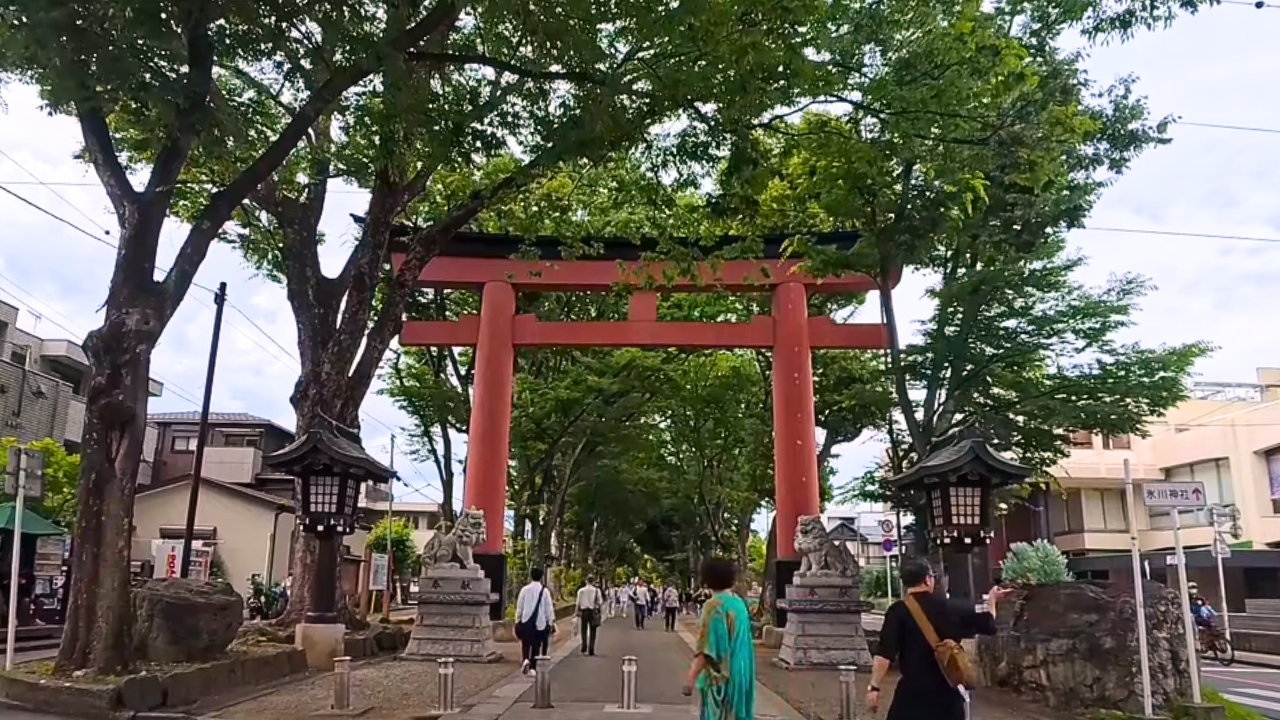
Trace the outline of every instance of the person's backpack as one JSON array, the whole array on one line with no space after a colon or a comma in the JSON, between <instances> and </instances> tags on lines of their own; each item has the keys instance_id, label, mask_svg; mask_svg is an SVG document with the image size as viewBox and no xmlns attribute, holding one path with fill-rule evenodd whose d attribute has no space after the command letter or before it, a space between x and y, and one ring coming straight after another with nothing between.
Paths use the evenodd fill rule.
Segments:
<instances>
[{"instance_id":1,"label":"person's backpack","mask_svg":"<svg viewBox=\"0 0 1280 720\"><path fill-rule=\"evenodd\" d=\"M903 601L932 649L942 674L952 687L963 686L970 688L975 687L975 679L972 665L960 642L948 639L940 639L918 602L911 594L907 594Z\"/></svg>"},{"instance_id":2,"label":"person's backpack","mask_svg":"<svg viewBox=\"0 0 1280 720\"><path fill-rule=\"evenodd\" d=\"M540 586L538 596L530 616L526 619L516 623L514 630L515 634L518 639L527 641L532 639L536 636L537 630L537 621L539 617L539 612L543 597L547 592L545 586Z\"/></svg>"}]
</instances>

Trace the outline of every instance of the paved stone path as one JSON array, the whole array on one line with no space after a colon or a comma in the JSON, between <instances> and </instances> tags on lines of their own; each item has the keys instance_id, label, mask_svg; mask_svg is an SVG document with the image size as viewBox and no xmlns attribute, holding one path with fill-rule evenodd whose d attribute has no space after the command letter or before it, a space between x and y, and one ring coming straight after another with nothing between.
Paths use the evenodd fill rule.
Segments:
<instances>
[{"instance_id":1,"label":"paved stone path","mask_svg":"<svg viewBox=\"0 0 1280 720\"><path fill-rule=\"evenodd\" d=\"M615 618L604 623L600 629L595 656L582 656L578 639L572 639L553 651L550 669L553 709L533 710L533 677L514 677L498 687L487 697L457 718L461 720L620 720L636 714L644 720L692 720L697 717L697 704L680 692L692 653L693 638L686 624L679 632L665 632L660 625L637 631L631 619ZM637 703L642 707L638 714L618 711L622 685L621 660L626 655L637 656ZM768 690L757 684L756 720L801 720L801 716Z\"/></svg>"}]
</instances>

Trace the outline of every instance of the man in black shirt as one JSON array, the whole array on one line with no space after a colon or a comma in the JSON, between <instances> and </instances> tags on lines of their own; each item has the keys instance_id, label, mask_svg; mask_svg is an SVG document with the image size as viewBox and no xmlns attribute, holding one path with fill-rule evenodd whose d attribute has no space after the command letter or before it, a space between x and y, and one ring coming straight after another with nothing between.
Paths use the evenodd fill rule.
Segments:
<instances>
[{"instance_id":1,"label":"man in black shirt","mask_svg":"<svg viewBox=\"0 0 1280 720\"><path fill-rule=\"evenodd\" d=\"M965 720L964 698L942 673L931 646L906 605L901 600L892 604L885 614L866 702L873 712L878 711L880 687L893 661L897 660L900 676L886 720ZM1007 593L1002 588L993 588L988 597L989 612L975 612L972 607L949 602L934 590L935 582L933 570L927 562L919 559L905 563L901 571L901 580L933 627L939 639L960 641L980 634L995 634L994 615L998 601Z\"/></svg>"}]
</instances>

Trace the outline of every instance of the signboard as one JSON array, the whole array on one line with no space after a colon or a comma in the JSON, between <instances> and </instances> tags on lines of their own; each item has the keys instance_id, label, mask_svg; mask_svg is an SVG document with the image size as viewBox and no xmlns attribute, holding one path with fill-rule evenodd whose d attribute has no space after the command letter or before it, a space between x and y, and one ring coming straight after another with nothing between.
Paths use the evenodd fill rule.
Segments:
<instances>
[{"instance_id":1,"label":"signboard","mask_svg":"<svg viewBox=\"0 0 1280 720\"><path fill-rule=\"evenodd\" d=\"M1143 484L1143 502L1146 507L1167 508L1200 508L1205 506L1205 494L1203 482L1158 482Z\"/></svg>"},{"instance_id":2,"label":"signboard","mask_svg":"<svg viewBox=\"0 0 1280 720\"><path fill-rule=\"evenodd\" d=\"M372 553L371 558L370 589L381 589L385 588L387 584L388 560L388 555L381 553Z\"/></svg>"},{"instance_id":3,"label":"signboard","mask_svg":"<svg viewBox=\"0 0 1280 720\"><path fill-rule=\"evenodd\" d=\"M896 550L893 538L884 538L882 545L883 550L886 555L894 555Z\"/></svg>"},{"instance_id":4,"label":"signboard","mask_svg":"<svg viewBox=\"0 0 1280 720\"><path fill-rule=\"evenodd\" d=\"M1216 536L1214 542L1212 550L1214 557L1223 559L1231 557L1231 546L1220 536Z\"/></svg>"},{"instance_id":5,"label":"signboard","mask_svg":"<svg viewBox=\"0 0 1280 720\"><path fill-rule=\"evenodd\" d=\"M63 573L63 562L65 554L66 538L59 536L39 537L36 542L36 554L33 573L38 577L61 577Z\"/></svg>"},{"instance_id":6,"label":"signboard","mask_svg":"<svg viewBox=\"0 0 1280 720\"><path fill-rule=\"evenodd\" d=\"M880 522L880 527L883 533L887 535L893 533L895 526L893 520L886 518Z\"/></svg>"},{"instance_id":7,"label":"signboard","mask_svg":"<svg viewBox=\"0 0 1280 720\"><path fill-rule=\"evenodd\" d=\"M152 540L153 564L153 578L180 577L183 540ZM208 580L213 551L203 546L203 541L193 541L191 556L189 577L198 580Z\"/></svg>"},{"instance_id":8,"label":"signboard","mask_svg":"<svg viewBox=\"0 0 1280 720\"><path fill-rule=\"evenodd\" d=\"M16 495L18 486L18 472L25 455L25 496L38 498L42 496L43 482L43 471L44 457L41 452L16 445L11 445L8 450L4 475L4 492L8 495Z\"/></svg>"},{"instance_id":9,"label":"signboard","mask_svg":"<svg viewBox=\"0 0 1280 720\"><path fill-rule=\"evenodd\" d=\"M1177 555L1166 555L1165 561L1167 566L1174 567L1178 565L1177 559Z\"/></svg>"}]
</instances>

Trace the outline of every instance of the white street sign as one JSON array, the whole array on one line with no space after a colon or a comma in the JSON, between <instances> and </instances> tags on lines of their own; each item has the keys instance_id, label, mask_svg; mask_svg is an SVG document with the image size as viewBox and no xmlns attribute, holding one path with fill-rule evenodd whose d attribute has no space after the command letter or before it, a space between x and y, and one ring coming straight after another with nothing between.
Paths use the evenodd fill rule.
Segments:
<instances>
[{"instance_id":1,"label":"white street sign","mask_svg":"<svg viewBox=\"0 0 1280 720\"><path fill-rule=\"evenodd\" d=\"M1197 508L1204 507L1206 498L1203 482L1157 482L1143 484L1143 499L1145 507L1170 508Z\"/></svg>"},{"instance_id":2,"label":"white street sign","mask_svg":"<svg viewBox=\"0 0 1280 720\"><path fill-rule=\"evenodd\" d=\"M1222 537L1216 537L1213 546L1213 554L1215 558L1231 558L1231 547Z\"/></svg>"},{"instance_id":3,"label":"white street sign","mask_svg":"<svg viewBox=\"0 0 1280 720\"><path fill-rule=\"evenodd\" d=\"M371 554L371 570L370 589L379 590L385 589L387 584L388 558L387 554L377 553Z\"/></svg>"},{"instance_id":4,"label":"white street sign","mask_svg":"<svg viewBox=\"0 0 1280 720\"><path fill-rule=\"evenodd\" d=\"M893 533L895 526L893 520L886 518L880 522L880 527L883 533L888 534Z\"/></svg>"},{"instance_id":5,"label":"white street sign","mask_svg":"<svg viewBox=\"0 0 1280 720\"><path fill-rule=\"evenodd\" d=\"M43 469L44 457L41 452L16 445L11 445L8 450L7 462L4 474L4 493L12 496L17 494L19 469L21 459L25 454L25 481L23 485L26 497L41 497L43 486Z\"/></svg>"}]
</instances>

